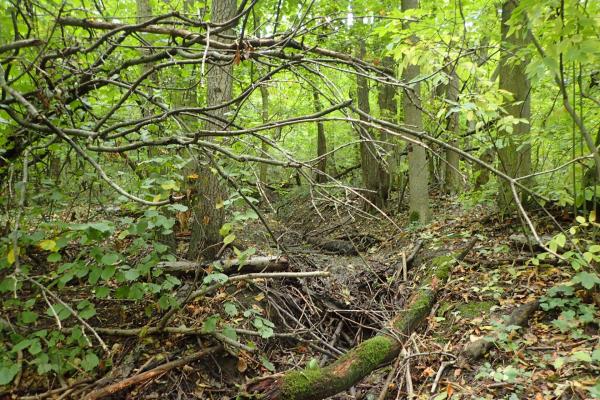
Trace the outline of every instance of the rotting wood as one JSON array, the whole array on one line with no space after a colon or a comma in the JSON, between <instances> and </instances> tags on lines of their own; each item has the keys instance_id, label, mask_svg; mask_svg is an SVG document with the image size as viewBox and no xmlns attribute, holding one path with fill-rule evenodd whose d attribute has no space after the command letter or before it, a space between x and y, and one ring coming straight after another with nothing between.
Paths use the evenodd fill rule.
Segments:
<instances>
[{"instance_id":1,"label":"rotting wood","mask_svg":"<svg viewBox=\"0 0 600 400\"><path fill-rule=\"evenodd\" d=\"M377 368L392 361L401 353L403 339L407 337L426 319L435 301L440 288L448 279L453 263L447 262L432 262L419 288L410 299L405 310L398 314L389 324L385 331L361 343L346 353L333 363L322 368L308 368L301 371L292 371L281 375L270 377L249 386L247 392L261 395L264 400L320 400L336 394L353 386ZM475 244L474 238L468 243L466 247L455 259L461 261Z\"/></svg>"},{"instance_id":2,"label":"rotting wood","mask_svg":"<svg viewBox=\"0 0 600 400\"><path fill-rule=\"evenodd\" d=\"M175 368L183 366L195 361L208 355L224 349L222 345L215 345L174 361L168 362L150 370L133 376L123 380L93 391L84 397L84 400L94 400L103 398L109 396L133 385L139 384L155 378Z\"/></svg>"},{"instance_id":3,"label":"rotting wood","mask_svg":"<svg viewBox=\"0 0 600 400\"><path fill-rule=\"evenodd\" d=\"M482 338L466 345L463 350L459 359L458 365L464 367L470 362L475 361L484 356L492 347L495 341ZM517 307L506 319L505 317L506 322L505 326L517 326L524 327L532 315L539 307L539 301L536 300Z\"/></svg>"},{"instance_id":4,"label":"rotting wood","mask_svg":"<svg viewBox=\"0 0 600 400\"><path fill-rule=\"evenodd\" d=\"M266 272L285 271L289 266L289 260L284 256L255 256L247 259L242 262L237 258L223 260L219 261L224 273L230 273L241 272L245 273L256 272ZM176 261L172 262L162 262L157 264L157 267L164 269L171 273L192 273L201 268L208 268L211 264L191 262L192 261Z\"/></svg>"}]
</instances>

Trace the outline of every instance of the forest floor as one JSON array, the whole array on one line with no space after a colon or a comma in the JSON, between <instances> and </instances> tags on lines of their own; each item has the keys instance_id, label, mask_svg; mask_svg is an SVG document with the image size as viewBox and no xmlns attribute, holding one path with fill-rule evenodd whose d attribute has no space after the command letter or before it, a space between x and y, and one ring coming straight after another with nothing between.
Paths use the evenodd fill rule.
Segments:
<instances>
[{"instance_id":1,"label":"forest floor","mask_svg":"<svg viewBox=\"0 0 600 400\"><path fill-rule=\"evenodd\" d=\"M465 258L454 266L449 280L440 290L437 301L428 318L417 331L404 341L405 356L390 365L383 366L347 392L336 395L333 399L400 399L412 394L416 399L588 399L594 393L599 367L586 359L600 350L599 315L594 315L589 323L582 325L579 337L554 322L559 312L537 310L525 328L511 328L497 333L503 317L521 305L541 298L549 288L570 278L569 269L556 262L531 264L532 248L516 239L523 233L518 217L500 220L490 209L479 206L466 210L456 201L440 196L435 199L432 224L421 227L410 225L404 212L392 218L359 216L333 204L317 204L318 213L306 196L298 196L277 204L265 217L282 248L274 248L267 232L258 221L247 222L238 234L237 247L256 247L256 255L285 255L289 261L288 271L328 271L331 276L305 279L290 278L242 282L188 304L171 325L199 329L218 310L229 325L242 329L259 329L249 315L261 315L274 323L272 335L266 321L267 339L239 334L239 343L252 344L243 348L227 347L225 351L172 370L116 394L113 398L135 399L170 398L230 399L242 392L248 383L272 374L322 365L380 331L402 308L417 287L428 262L435 258L459 253L475 237L477 242ZM156 335L104 335L113 352L114 381L145 371L213 343L215 339L202 335L168 333ZM96 324L103 327L136 328L150 326L141 303L106 300L97 306ZM459 363L457 358L469 342L495 334L498 340L482 361ZM22 398L58 384L24 376L21 384L29 388ZM91 388L89 381L61 394L77 398ZM537 223L541 234L553 234L548 224L540 217ZM61 384L67 388L75 382L67 381Z\"/></svg>"}]
</instances>

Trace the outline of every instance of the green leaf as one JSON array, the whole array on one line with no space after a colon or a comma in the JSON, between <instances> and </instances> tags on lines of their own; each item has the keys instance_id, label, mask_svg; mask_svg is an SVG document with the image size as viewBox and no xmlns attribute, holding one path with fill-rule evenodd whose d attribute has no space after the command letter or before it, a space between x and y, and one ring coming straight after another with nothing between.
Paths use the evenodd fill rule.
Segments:
<instances>
[{"instance_id":1,"label":"green leaf","mask_svg":"<svg viewBox=\"0 0 600 400\"><path fill-rule=\"evenodd\" d=\"M111 278L114 274L116 270L116 267L114 266L108 266L102 270L101 277L103 280L107 280Z\"/></svg>"},{"instance_id":2,"label":"green leaf","mask_svg":"<svg viewBox=\"0 0 600 400\"><path fill-rule=\"evenodd\" d=\"M201 332L204 333L213 333L216 331L216 327L218 322L220 318L219 315L213 315L204 320L204 321L201 328Z\"/></svg>"},{"instance_id":3,"label":"green leaf","mask_svg":"<svg viewBox=\"0 0 600 400\"><path fill-rule=\"evenodd\" d=\"M577 351L572 354L572 358L579 361L586 362L592 362L592 358L589 352L583 351Z\"/></svg>"},{"instance_id":4,"label":"green leaf","mask_svg":"<svg viewBox=\"0 0 600 400\"><path fill-rule=\"evenodd\" d=\"M578 273L577 273L573 279L573 283L580 283L584 288L589 290L593 288L596 284L600 284L600 279L596 273L592 273L583 271Z\"/></svg>"},{"instance_id":5,"label":"green leaf","mask_svg":"<svg viewBox=\"0 0 600 400\"><path fill-rule=\"evenodd\" d=\"M0 386L8 385L14 378L18 374L21 369L21 364L14 363L10 365L4 365L0 366Z\"/></svg>"},{"instance_id":6,"label":"green leaf","mask_svg":"<svg viewBox=\"0 0 600 400\"><path fill-rule=\"evenodd\" d=\"M139 276L140 275L138 271L135 269L128 269L123 272L126 280L131 281L136 280Z\"/></svg>"},{"instance_id":7,"label":"green leaf","mask_svg":"<svg viewBox=\"0 0 600 400\"><path fill-rule=\"evenodd\" d=\"M228 234L223 240L224 245L227 245L233 242L236 238L235 234Z\"/></svg>"},{"instance_id":8,"label":"green leaf","mask_svg":"<svg viewBox=\"0 0 600 400\"><path fill-rule=\"evenodd\" d=\"M209 284L215 281L219 283L224 283L229 279L228 276L222 273L211 273L204 277L203 282L203 283L208 284Z\"/></svg>"},{"instance_id":9,"label":"green leaf","mask_svg":"<svg viewBox=\"0 0 600 400\"><path fill-rule=\"evenodd\" d=\"M104 255L101 259L101 263L108 266L111 266L115 264L119 261L120 257L120 255L116 253L109 253Z\"/></svg>"},{"instance_id":10,"label":"green leaf","mask_svg":"<svg viewBox=\"0 0 600 400\"><path fill-rule=\"evenodd\" d=\"M225 304L224 302L224 310L227 315L231 317L234 317L238 315L238 311L236 305L230 302L226 302Z\"/></svg>"},{"instance_id":11,"label":"green leaf","mask_svg":"<svg viewBox=\"0 0 600 400\"><path fill-rule=\"evenodd\" d=\"M264 355L260 355L260 361L261 363L268 371L273 372L275 371L275 367Z\"/></svg>"},{"instance_id":12,"label":"green leaf","mask_svg":"<svg viewBox=\"0 0 600 400\"><path fill-rule=\"evenodd\" d=\"M319 363L317 359L312 357L307 366L308 369L318 369L319 367Z\"/></svg>"},{"instance_id":13,"label":"green leaf","mask_svg":"<svg viewBox=\"0 0 600 400\"><path fill-rule=\"evenodd\" d=\"M566 237L563 233L556 235L554 239L555 243L561 248L565 246L566 242Z\"/></svg>"},{"instance_id":14,"label":"green leaf","mask_svg":"<svg viewBox=\"0 0 600 400\"><path fill-rule=\"evenodd\" d=\"M86 371L90 371L92 370L98 366L100 361L98 357L95 353L91 352L88 352L81 362L81 367Z\"/></svg>"},{"instance_id":15,"label":"green leaf","mask_svg":"<svg viewBox=\"0 0 600 400\"><path fill-rule=\"evenodd\" d=\"M35 322L38 318L38 314L32 311L23 311L21 314L21 321L25 324L30 324Z\"/></svg>"},{"instance_id":16,"label":"green leaf","mask_svg":"<svg viewBox=\"0 0 600 400\"><path fill-rule=\"evenodd\" d=\"M564 365L566 361L565 360L563 357L558 357L554 360L553 365L553 367L557 370L561 369Z\"/></svg>"},{"instance_id":17,"label":"green leaf","mask_svg":"<svg viewBox=\"0 0 600 400\"><path fill-rule=\"evenodd\" d=\"M47 261L51 263L55 263L61 261L62 257L60 253L52 253L48 255L47 260Z\"/></svg>"},{"instance_id":18,"label":"green leaf","mask_svg":"<svg viewBox=\"0 0 600 400\"><path fill-rule=\"evenodd\" d=\"M100 299L102 299L107 298L110 293L110 288L104 286L100 286L95 288L95 296Z\"/></svg>"},{"instance_id":19,"label":"green leaf","mask_svg":"<svg viewBox=\"0 0 600 400\"><path fill-rule=\"evenodd\" d=\"M232 224L230 223L226 223L220 228L219 233L222 237L228 236L227 235L231 232L232 226Z\"/></svg>"},{"instance_id":20,"label":"green leaf","mask_svg":"<svg viewBox=\"0 0 600 400\"><path fill-rule=\"evenodd\" d=\"M226 337L235 341L239 340L238 339L237 333L234 328L233 328L229 326L225 326L222 331L221 333Z\"/></svg>"}]
</instances>

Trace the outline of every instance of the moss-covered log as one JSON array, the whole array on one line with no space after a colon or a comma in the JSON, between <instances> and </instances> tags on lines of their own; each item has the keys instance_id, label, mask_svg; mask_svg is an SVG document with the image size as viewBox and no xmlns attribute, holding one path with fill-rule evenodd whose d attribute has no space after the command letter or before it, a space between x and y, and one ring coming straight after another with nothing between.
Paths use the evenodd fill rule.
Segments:
<instances>
[{"instance_id":1,"label":"moss-covered log","mask_svg":"<svg viewBox=\"0 0 600 400\"><path fill-rule=\"evenodd\" d=\"M271 400L320 400L348 389L382 365L389 362L398 356L402 347L401 338L406 337L417 328L420 323L427 317L435 301L438 290L447 280L455 259L451 257L439 257L433 260L424 280L419 288L412 296L405 310L395 317L389 324L387 330L374 337L363 342L349 351L340 358L331 364L322 368L310 368L299 371L293 371L277 377L263 380L248 388L248 392L262 394L264 399ZM467 251L463 251L457 258L463 258L475 242L470 242Z\"/></svg>"},{"instance_id":2,"label":"moss-covered log","mask_svg":"<svg viewBox=\"0 0 600 400\"><path fill-rule=\"evenodd\" d=\"M465 366L470 362L474 361L482 357L492 348L494 341L484 338L482 338L466 345L463 350L459 362L459 366ZM503 318L506 321L505 326L525 326L532 315L539 307L539 301L536 300L529 303L524 304L516 308L510 315Z\"/></svg>"}]
</instances>

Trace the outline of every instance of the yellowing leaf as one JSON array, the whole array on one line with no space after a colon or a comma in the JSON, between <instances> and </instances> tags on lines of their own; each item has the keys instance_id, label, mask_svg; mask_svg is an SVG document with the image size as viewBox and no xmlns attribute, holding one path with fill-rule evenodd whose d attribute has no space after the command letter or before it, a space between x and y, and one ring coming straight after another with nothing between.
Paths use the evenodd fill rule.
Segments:
<instances>
[{"instance_id":1,"label":"yellowing leaf","mask_svg":"<svg viewBox=\"0 0 600 400\"><path fill-rule=\"evenodd\" d=\"M38 245L41 249L49 251L54 251L58 250L56 242L53 240L47 239L49 240L42 240L42 241L38 243Z\"/></svg>"},{"instance_id":2,"label":"yellowing leaf","mask_svg":"<svg viewBox=\"0 0 600 400\"><path fill-rule=\"evenodd\" d=\"M592 210L589 215L589 218L588 218L590 222L595 222L596 220L596 210Z\"/></svg>"},{"instance_id":3,"label":"yellowing leaf","mask_svg":"<svg viewBox=\"0 0 600 400\"><path fill-rule=\"evenodd\" d=\"M14 247L13 249L12 246L7 255L7 260L9 265L12 265L16 260L15 252L14 251Z\"/></svg>"}]
</instances>

